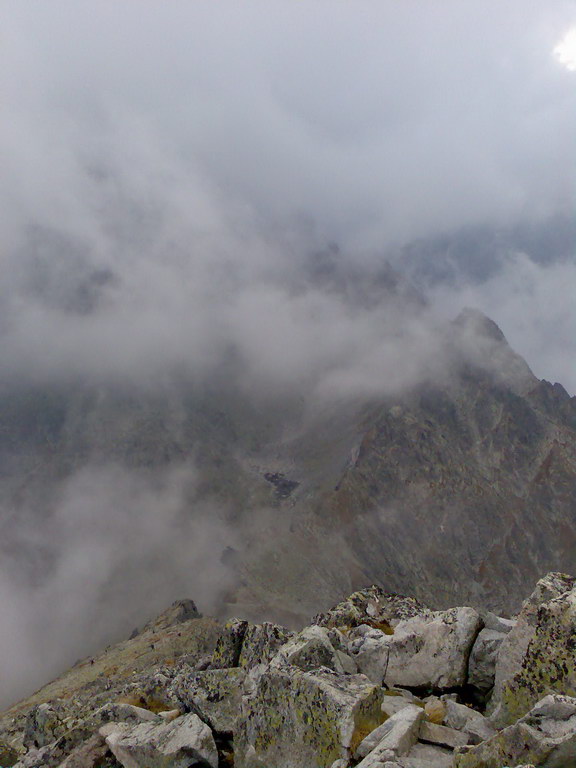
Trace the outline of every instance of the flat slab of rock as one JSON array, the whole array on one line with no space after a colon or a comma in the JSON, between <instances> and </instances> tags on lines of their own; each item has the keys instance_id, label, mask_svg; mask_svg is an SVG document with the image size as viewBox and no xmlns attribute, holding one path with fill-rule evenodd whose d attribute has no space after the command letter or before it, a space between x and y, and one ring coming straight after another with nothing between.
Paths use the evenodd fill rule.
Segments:
<instances>
[{"instance_id":1,"label":"flat slab of rock","mask_svg":"<svg viewBox=\"0 0 576 768\"><path fill-rule=\"evenodd\" d=\"M444 726L428 722L424 722L420 730L419 740L446 747L453 749L457 747L464 746L469 743L469 738L466 733Z\"/></svg>"},{"instance_id":2,"label":"flat slab of rock","mask_svg":"<svg viewBox=\"0 0 576 768\"><path fill-rule=\"evenodd\" d=\"M481 614L484 625L485 628L505 634L507 634L515 627L517 622L516 619L510 619L499 616L489 611L482 611Z\"/></svg>"},{"instance_id":3,"label":"flat slab of rock","mask_svg":"<svg viewBox=\"0 0 576 768\"><path fill-rule=\"evenodd\" d=\"M381 709L383 691L362 675L340 675L329 670L305 672L294 666L271 666L260 676L253 694L244 698L241 717L235 735L235 768L251 768L265 766L277 768L329 768L338 759L349 760L362 740L385 719Z\"/></svg>"},{"instance_id":4,"label":"flat slab of rock","mask_svg":"<svg viewBox=\"0 0 576 768\"><path fill-rule=\"evenodd\" d=\"M424 712L422 708L410 704L407 707L399 711L371 733L361 742L355 753L355 758L367 758L358 764L364 768L369 768L376 765L384 759L406 756L417 741L424 718Z\"/></svg>"},{"instance_id":5,"label":"flat slab of rock","mask_svg":"<svg viewBox=\"0 0 576 768\"><path fill-rule=\"evenodd\" d=\"M415 744L408 756L400 759L400 764L401 768L452 768L453 755L452 751L438 746L423 744Z\"/></svg>"},{"instance_id":6,"label":"flat slab of rock","mask_svg":"<svg viewBox=\"0 0 576 768\"><path fill-rule=\"evenodd\" d=\"M196 763L214 768L218 768L218 754L210 728L194 714L188 714L169 723L160 725L145 723L139 725L113 724L104 727L105 740L110 750L124 768L168 768L188 768Z\"/></svg>"},{"instance_id":7,"label":"flat slab of rock","mask_svg":"<svg viewBox=\"0 0 576 768\"><path fill-rule=\"evenodd\" d=\"M400 695L394 696L384 694L382 705L382 710L388 717L392 717L396 713L405 708L412 705L414 703L408 698Z\"/></svg>"}]
</instances>

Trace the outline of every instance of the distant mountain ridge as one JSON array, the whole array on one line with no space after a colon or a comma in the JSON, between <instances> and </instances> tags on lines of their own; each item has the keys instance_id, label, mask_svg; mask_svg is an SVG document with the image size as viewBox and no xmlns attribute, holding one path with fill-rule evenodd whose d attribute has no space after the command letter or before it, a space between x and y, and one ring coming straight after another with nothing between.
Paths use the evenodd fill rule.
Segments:
<instances>
[{"instance_id":1,"label":"distant mountain ridge","mask_svg":"<svg viewBox=\"0 0 576 768\"><path fill-rule=\"evenodd\" d=\"M444 331L448 365L443 381L425 382L401 395L338 401L309 414L298 399L259 404L236 392L232 380L202 391L176 387L157 394L83 388L55 391L29 389L3 395L0 412L0 491L6 513L2 520L5 558L33 559L40 579L44 561L21 536L19 548L12 546L19 524L18 509L31 506L50 517L62 483L85 465L115 464L151 477L174 466L193 466L194 481L183 492L182 515L193 517L206 499L221 506L221 523L233 533L213 554L227 574L218 598L221 612L229 613L234 604L255 618L264 613L292 624L368 581L392 590L403 588L437 608L459 601L506 611L515 610L528 585L546 570L576 571L576 402L560 385L538 380L508 345L497 325L477 311L467 310ZM48 568L52 555L47 551L44 566Z\"/></svg>"}]
</instances>

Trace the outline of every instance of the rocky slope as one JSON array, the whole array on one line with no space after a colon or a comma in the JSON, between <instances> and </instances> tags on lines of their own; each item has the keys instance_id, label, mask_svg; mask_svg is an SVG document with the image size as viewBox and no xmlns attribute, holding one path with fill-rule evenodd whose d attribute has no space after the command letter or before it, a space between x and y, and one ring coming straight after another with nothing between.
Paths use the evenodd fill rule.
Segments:
<instances>
[{"instance_id":1,"label":"rocky slope","mask_svg":"<svg viewBox=\"0 0 576 768\"><path fill-rule=\"evenodd\" d=\"M374 586L352 594L297 633L272 623L254 624L240 618L223 623L201 617L191 601L179 602L128 640L80 662L62 676L0 716L0 765L21 768L190 768L194 766L264 768L488 768L507 766L570 767L576 760L576 579L552 572L540 580L514 620L464 606L436 612L419 601Z\"/></svg>"}]
</instances>

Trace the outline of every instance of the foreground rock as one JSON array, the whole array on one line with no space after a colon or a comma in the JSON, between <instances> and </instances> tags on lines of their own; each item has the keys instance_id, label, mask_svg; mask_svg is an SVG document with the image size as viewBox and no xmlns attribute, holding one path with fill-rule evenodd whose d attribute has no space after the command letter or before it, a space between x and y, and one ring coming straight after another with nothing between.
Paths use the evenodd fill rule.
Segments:
<instances>
[{"instance_id":1,"label":"foreground rock","mask_svg":"<svg viewBox=\"0 0 576 768\"><path fill-rule=\"evenodd\" d=\"M508 725L523 715L547 693L554 692L570 695L576 695L576 593L573 578L561 574L549 574L539 582L534 592L524 604L516 626L503 641L496 665L496 683L491 706L493 710L493 721L499 728Z\"/></svg>"},{"instance_id":2,"label":"foreground rock","mask_svg":"<svg viewBox=\"0 0 576 768\"><path fill-rule=\"evenodd\" d=\"M108 747L124 768L189 768L194 765L218 768L218 754L210 728L193 713L181 717L168 724L159 725L148 723L133 726L126 724L112 724L104 727L101 731Z\"/></svg>"},{"instance_id":3,"label":"foreground rock","mask_svg":"<svg viewBox=\"0 0 576 768\"><path fill-rule=\"evenodd\" d=\"M162 718L148 710L123 703L111 703L100 708L82 720L63 719L57 713L64 714L64 702L57 702L58 710L53 706L41 705L32 709L27 719L24 737L24 742L28 749L27 753L18 764L19 768L51 768L60 765L66 756L75 756L73 762L88 762L93 756L96 761L99 750L98 743L86 747L86 743L98 728L111 722L118 724L130 723L135 724L143 722L160 722Z\"/></svg>"},{"instance_id":4,"label":"foreground rock","mask_svg":"<svg viewBox=\"0 0 576 768\"><path fill-rule=\"evenodd\" d=\"M338 759L349 760L362 740L384 720L381 708L383 691L362 675L343 675L324 669L305 673L296 666L272 667L262 675L253 694L244 701L235 741L235 768L253 768L272 765L276 768L329 768Z\"/></svg>"},{"instance_id":5,"label":"foreground rock","mask_svg":"<svg viewBox=\"0 0 576 768\"><path fill-rule=\"evenodd\" d=\"M240 656L249 622L244 620L232 619L226 623L221 634L217 641L210 663L211 668L216 669L223 669L235 667L239 665Z\"/></svg>"},{"instance_id":6,"label":"foreground rock","mask_svg":"<svg viewBox=\"0 0 576 768\"><path fill-rule=\"evenodd\" d=\"M507 634L492 629L484 628L479 634L472 648L468 666L468 683L484 693L488 693L494 686L496 665L502 643L506 638Z\"/></svg>"},{"instance_id":7,"label":"foreground rock","mask_svg":"<svg viewBox=\"0 0 576 768\"><path fill-rule=\"evenodd\" d=\"M170 693L189 711L196 712L215 732L226 734L231 734L235 729L240 710L246 673L243 669L237 668L199 671L189 668L180 671L170 685Z\"/></svg>"},{"instance_id":8,"label":"foreground rock","mask_svg":"<svg viewBox=\"0 0 576 768\"><path fill-rule=\"evenodd\" d=\"M422 723L424 719L424 712L422 708L412 705L408 705L369 734L360 744L355 753L355 758L366 758L359 764L365 768L376 765L380 762L407 755L418 739Z\"/></svg>"},{"instance_id":9,"label":"foreground rock","mask_svg":"<svg viewBox=\"0 0 576 768\"><path fill-rule=\"evenodd\" d=\"M74 749L66 759L60 764L59 768L112 768L116 762L105 741L103 736L97 733Z\"/></svg>"},{"instance_id":10,"label":"foreground rock","mask_svg":"<svg viewBox=\"0 0 576 768\"><path fill-rule=\"evenodd\" d=\"M267 664L273 657L281 646L291 638L294 633L280 625L268 622L262 624L250 625L246 628L238 661L239 666L246 669L262 664Z\"/></svg>"},{"instance_id":11,"label":"foreground rock","mask_svg":"<svg viewBox=\"0 0 576 768\"><path fill-rule=\"evenodd\" d=\"M524 605L517 622L465 607L435 612L413 600L373 587L357 592L296 634L274 623L255 624L236 619L223 626L196 616L192 601L180 601L127 642L106 650L100 659L79 663L69 674L5 714L0 734L0 764L28 768L231 768L454 768L499 768L533 764L538 768L565 768L576 763L576 698L548 693L570 691L575 684L576 592L572 578L548 573ZM495 677L496 712L488 719L482 712ZM506 718L505 729L497 731L498 716Z\"/></svg>"},{"instance_id":12,"label":"foreground rock","mask_svg":"<svg viewBox=\"0 0 576 768\"><path fill-rule=\"evenodd\" d=\"M557 695L548 695L543 699L524 717L480 745L457 750L454 763L455 768L499 768L524 764L542 765L551 768L567 768L576 764L576 699Z\"/></svg>"},{"instance_id":13,"label":"foreground rock","mask_svg":"<svg viewBox=\"0 0 576 768\"><path fill-rule=\"evenodd\" d=\"M448 699L444 702L445 706L445 711L444 724L449 727L456 729L466 734L469 738L471 744L477 744L485 740L490 738L495 734L496 730L490 721L479 712L471 708Z\"/></svg>"}]
</instances>

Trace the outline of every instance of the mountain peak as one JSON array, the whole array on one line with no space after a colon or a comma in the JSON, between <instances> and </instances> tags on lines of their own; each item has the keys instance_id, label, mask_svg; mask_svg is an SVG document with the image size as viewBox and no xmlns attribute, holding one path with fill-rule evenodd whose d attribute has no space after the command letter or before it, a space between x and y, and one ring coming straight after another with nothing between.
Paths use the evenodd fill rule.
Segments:
<instances>
[{"instance_id":1,"label":"mountain peak","mask_svg":"<svg viewBox=\"0 0 576 768\"><path fill-rule=\"evenodd\" d=\"M454 321L454 325L466 331L469 331L478 336L484 337L507 344L507 341L502 331L496 323L481 311L476 308L465 307L459 314Z\"/></svg>"}]
</instances>

